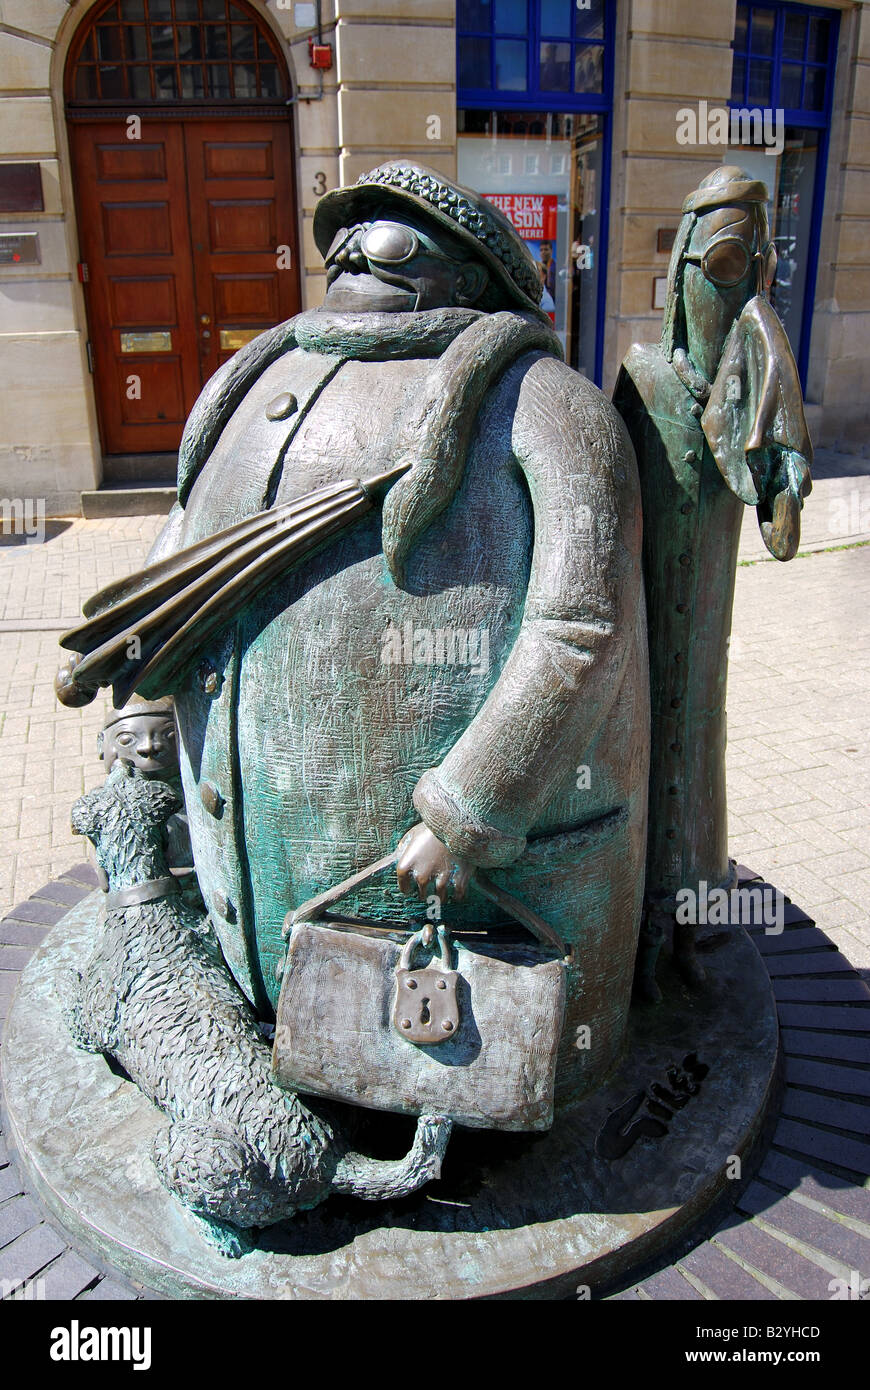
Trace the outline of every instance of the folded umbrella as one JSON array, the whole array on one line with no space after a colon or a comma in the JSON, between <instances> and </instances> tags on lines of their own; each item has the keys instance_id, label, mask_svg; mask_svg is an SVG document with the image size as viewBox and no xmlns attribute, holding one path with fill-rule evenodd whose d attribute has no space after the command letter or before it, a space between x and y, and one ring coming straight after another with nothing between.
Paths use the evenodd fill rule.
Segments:
<instances>
[{"instance_id":1,"label":"folded umbrella","mask_svg":"<svg viewBox=\"0 0 870 1390\"><path fill-rule=\"evenodd\" d=\"M406 462L367 481L347 480L313 491L290 503L257 514L196 543L100 591L86 602L83 611L88 621L60 638L60 646L80 655L60 673L56 685L58 697L64 704L80 705L93 699L99 688L112 685L115 705L121 708L135 690L150 700L169 693L209 639L227 625L258 591L372 510L382 492L411 466Z\"/></svg>"}]
</instances>

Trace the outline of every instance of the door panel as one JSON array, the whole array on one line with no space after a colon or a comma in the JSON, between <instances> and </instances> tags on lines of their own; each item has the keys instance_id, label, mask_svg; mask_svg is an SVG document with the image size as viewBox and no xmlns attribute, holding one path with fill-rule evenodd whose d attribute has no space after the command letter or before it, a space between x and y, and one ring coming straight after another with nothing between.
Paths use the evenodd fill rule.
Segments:
<instances>
[{"instance_id":1,"label":"door panel","mask_svg":"<svg viewBox=\"0 0 870 1390\"><path fill-rule=\"evenodd\" d=\"M300 306L296 265L279 269L279 246L295 247L296 235L292 180L292 150L289 124L283 120L248 121L230 125L225 121L187 123L185 131L197 302L201 334L201 362L204 379L233 354L222 342L235 345L298 312Z\"/></svg>"},{"instance_id":2,"label":"door panel","mask_svg":"<svg viewBox=\"0 0 870 1390\"><path fill-rule=\"evenodd\" d=\"M86 292L103 447L106 453L169 452L177 447L185 419L200 389L194 294L187 207L183 128L178 122L149 120L146 141L118 142L118 121L78 124L72 130L82 258L90 269Z\"/></svg>"},{"instance_id":3,"label":"door panel","mask_svg":"<svg viewBox=\"0 0 870 1390\"><path fill-rule=\"evenodd\" d=\"M178 447L185 420L207 378L245 341L300 310L297 267L278 268L279 248L296 245L290 129L286 119L240 119L147 119L141 141L118 141L118 121L76 123L72 128L82 258L90 268L86 296L104 452L109 453L170 452Z\"/></svg>"}]
</instances>

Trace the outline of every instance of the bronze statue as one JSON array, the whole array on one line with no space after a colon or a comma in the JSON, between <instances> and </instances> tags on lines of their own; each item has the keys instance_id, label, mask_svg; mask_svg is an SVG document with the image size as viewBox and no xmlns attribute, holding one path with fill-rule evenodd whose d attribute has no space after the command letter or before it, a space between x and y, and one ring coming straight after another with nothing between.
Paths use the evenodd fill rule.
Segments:
<instances>
[{"instance_id":1,"label":"bronze statue","mask_svg":"<svg viewBox=\"0 0 870 1390\"><path fill-rule=\"evenodd\" d=\"M681 889L730 887L734 881L728 857L725 775L727 653L740 529L745 505L755 505L764 543L775 558L788 561L798 550L802 501L809 491L812 455L795 363L785 333L767 298L777 256L768 232L766 187L735 166L715 169L686 200L671 257L661 345L633 345L626 358L613 396L636 449L643 493L645 585L648 617L652 731L645 911L639 960L639 988L644 997L656 999L655 963L667 923L673 923L675 960L690 983L704 978L694 949L694 925L674 923L675 897Z\"/></svg>"},{"instance_id":2,"label":"bronze statue","mask_svg":"<svg viewBox=\"0 0 870 1390\"><path fill-rule=\"evenodd\" d=\"M315 234L328 274L328 293L321 309L299 315L241 351L211 380L190 417L179 457L179 500L144 570L88 601L85 624L62 640L76 654L59 675L58 694L68 704L113 683L116 700L173 696L197 877L229 972L261 1022L270 1021L284 976L301 961L294 914L337 885L348 894L339 928L422 944L408 967L426 988L438 988L437 947L457 974L455 1033L436 1049L457 1065L481 1046L474 1003L493 975L479 963L502 955L518 1011L500 1031L495 995L476 1004L495 1075L505 1037L522 1032L536 936L550 942L540 1029L520 1050L543 1048L533 1107L524 1095L493 1115L484 1102L460 1111L468 1122L540 1128L557 1098L574 1099L600 1084L623 1047L640 915L649 737L639 488L631 442L602 393L561 361L561 349L539 309L540 277L511 223L483 199L418 165L387 163L317 206ZM445 1142L444 1119L422 1116L415 1150L418 1182L432 1171ZM377 1104L407 1110L400 1076L386 1076ZM424 996L417 1020L418 1041L400 1041L425 1053L430 1007ZM373 878L372 864L392 863L394 884Z\"/></svg>"}]
</instances>

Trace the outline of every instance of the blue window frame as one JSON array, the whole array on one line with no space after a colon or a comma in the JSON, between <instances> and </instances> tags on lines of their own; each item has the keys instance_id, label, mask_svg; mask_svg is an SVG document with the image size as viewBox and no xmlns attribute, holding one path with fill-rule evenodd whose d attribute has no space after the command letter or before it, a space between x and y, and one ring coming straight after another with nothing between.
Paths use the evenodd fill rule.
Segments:
<instances>
[{"instance_id":1,"label":"blue window frame","mask_svg":"<svg viewBox=\"0 0 870 1390\"><path fill-rule=\"evenodd\" d=\"M588 6L580 7L576 0L457 0L458 68L459 101L462 106L510 104L510 108L610 110L612 71L612 0L588 0Z\"/></svg>"},{"instance_id":2,"label":"blue window frame","mask_svg":"<svg viewBox=\"0 0 870 1390\"><path fill-rule=\"evenodd\" d=\"M457 104L460 109L512 112L600 113L603 127L603 169L597 201L601 242L595 253L596 275L594 381L602 385L605 316L611 144L611 114L613 101L613 51L616 0L457 0Z\"/></svg>"},{"instance_id":3,"label":"blue window frame","mask_svg":"<svg viewBox=\"0 0 870 1390\"><path fill-rule=\"evenodd\" d=\"M804 390L806 386L816 280L840 15L834 10L770 0L766 3L741 3L737 5L733 54L731 107L782 109L787 138L804 135L811 146L815 166L808 232L799 337L793 345ZM787 232L789 206L795 199L781 176L779 188L774 191L776 219ZM777 285L784 277L778 272Z\"/></svg>"}]
</instances>

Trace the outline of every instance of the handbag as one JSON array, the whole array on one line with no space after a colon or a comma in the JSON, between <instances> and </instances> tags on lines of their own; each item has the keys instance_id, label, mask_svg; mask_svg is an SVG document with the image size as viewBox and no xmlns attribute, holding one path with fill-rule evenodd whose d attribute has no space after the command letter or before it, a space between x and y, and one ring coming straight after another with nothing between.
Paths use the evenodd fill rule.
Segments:
<instances>
[{"instance_id":1,"label":"handbag","mask_svg":"<svg viewBox=\"0 0 870 1390\"><path fill-rule=\"evenodd\" d=\"M398 1113L443 1115L466 1127L523 1131L548 1129L552 1123L556 1055L564 1020L567 948L548 924L478 870L470 883L512 916L513 922L452 935L443 924L429 924L402 939L395 928L326 914L342 897L397 861L395 852L288 914L284 931L289 940L277 1013L273 1055L274 1078L286 1089Z\"/></svg>"}]
</instances>

